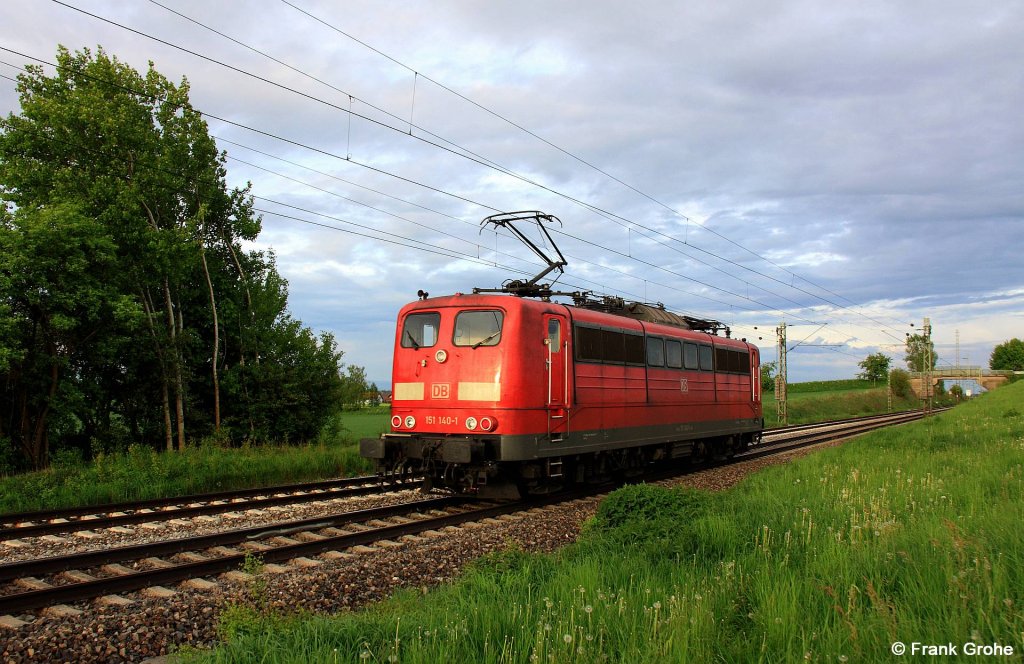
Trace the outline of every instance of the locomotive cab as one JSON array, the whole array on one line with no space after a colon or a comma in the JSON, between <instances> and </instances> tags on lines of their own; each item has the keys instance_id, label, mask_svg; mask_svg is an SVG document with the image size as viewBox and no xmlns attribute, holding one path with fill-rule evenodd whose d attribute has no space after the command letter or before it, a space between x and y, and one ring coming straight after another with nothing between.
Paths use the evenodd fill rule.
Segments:
<instances>
[{"instance_id":1,"label":"locomotive cab","mask_svg":"<svg viewBox=\"0 0 1024 664\"><path fill-rule=\"evenodd\" d=\"M551 374L549 355L562 353L562 322L557 314L546 315L517 298L473 295L456 295L418 301L404 307L398 317L394 350L391 430L380 439L361 441L361 454L376 459L380 473L397 478L421 472L428 486L440 485L463 492L496 483L502 463L532 455L532 436L506 435L511 432L547 432L549 403L564 406L566 363L559 363L560 378L550 390L541 378ZM551 354L551 334L556 345Z\"/></svg>"}]
</instances>

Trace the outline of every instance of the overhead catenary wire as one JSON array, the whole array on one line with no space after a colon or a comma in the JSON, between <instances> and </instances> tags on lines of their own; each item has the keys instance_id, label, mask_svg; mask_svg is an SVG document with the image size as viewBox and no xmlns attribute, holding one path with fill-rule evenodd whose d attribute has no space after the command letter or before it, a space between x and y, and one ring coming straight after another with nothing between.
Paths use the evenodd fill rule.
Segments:
<instances>
[{"instance_id":1,"label":"overhead catenary wire","mask_svg":"<svg viewBox=\"0 0 1024 664\"><path fill-rule=\"evenodd\" d=\"M277 205L308 214L318 216L361 229L361 231L338 227L274 210L254 206L254 211L275 217L284 218L310 225L346 233L352 235L454 259L462 260L488 267L499 267L504 271L527 276L533 272L491 260L484 259L395 233L388 232L342 218L261 196L253 195L254 199ZM575 279L606 288L604 284L575 276ZM624 290L611 288L611 291L634 297L637 295ZM514 260L526 260L504 252L497 252L498 254ZM187 174L159 169L170 174L188 179ZM51 136L40 137L58 143L64 142ZM568 284L583 291L588 289L585 286L578 284ZM97 153L96 149L84 148L90 152Z\"/></svg>"},{"instance_id":2,"label":"overhead catenary wire","mask_svg":"<svg viewBox=\"0 0 1024 664\"><path fill-rule=\"evenodd\" d=\"M525 133L568 157L623 186L668 211L674 215L707 231L780 270L831 295L838 297L855 306L861 306L853 301L786 268L703 224L697 224L693 218L589 161L549 140L502 114L484 105L332 24L324 19L298 6L289 0L280 0L286 5L328 28L379 55L411 73L418 78L422 78L490 115ZM849 308L770 276L754 270L737 262L722 257L710 252L706 252L720 259L821 300L833 306L849 310ZM884 325L879 321L862 313L851 310L855 313L879 325ZM678 239L662 234L671 240L678 242ZM703 250L684 241L684 244ZM899 338L890 334L894 338Z\"/></svg>"},{"instance_id":3,"label":"overhead catenary wire","mask_svg":"<svg viewBox=\"0 0 1024 664\"><path fill-rule=\"evenodd\" d=\"M204 111L194 110L201 115L271 138L374 171L423 188L473 204L494 212L502 212L498 208L468 198L352 159L348 159L332 152L297 141ZM794 313L779 309L749 297L709 283L639 258L618 250L594 242L558 229L553 230L559 234L644 265L740 299L746 300L798 320L813 322ZM4 50L54 66L53 63L0 46ZM128 90L135 94L143 94L138 91ZM107 81L100 81L112 85L118 85ZM57 0L51 0L60 4L65 4Z\"/></svg>"},{"instance_id":4,"label":"overhead catenary wire","mask_svg":"<svg viewBox=\"0 0 1024 664\"><path fill-rule=\"evenodd\" d=\"M723 302L699 293L694 293L691 291L685 291L677 287L666 285L668 284L659 284L666 288L680 292L688 295L694 297L696 297L720 304L723 306L731 307L735 307L737 305L731 305L728 303ZM628 291L624 291L623 289L610 287L606 284L598 282L592 282L589 280L584 279L584 281L595 284L599 289L605 291L618 292L626 294L641 299L641 296L634 293L628 293ZM630 275L620 270L617 270L609 266L603 265L589 261L580 257L574 258L579 261L584 263L593 265L602 269L608 270L631 277L636 278L635 275ZM589 244L597 247L605 251L614 251L609 248L603 247L578 236L569 236L586 244ZM319 189L319 188L304 182L299 181L295 178L291 178L288 176L284 176L283 174L275 173L275 175L279 175L283 177L287 177L292 180L304 185L313 187ZM669 271L676 276L681 276L685 278L685 276ZM263 169L261 167L257 167L262 170L266 170L269 172L273 172L268 169ZM476 225L469 222L464 222L473 226L476 227ZM745 308L751 311L756 311L756 309L750 308ZM210 117L217 117L211 115L207 113L206 115ZM648 263L654 267L659 267L659 269L664 269L659 266L655 266ZM682 309L682 307L672 307L678 309ZM196 110L197 113L203 113L197 110ZM524 272L520 272L518 273L527 274ZM136 93L139 91L131 91ZM255 198L263 198L258 196ZM263 154L269 154L268 152ZM402 218L407 221L409 220ZM462 240L468 242L470 241ZM52 67L52 63L50 63ZM581 289L584 287L580 287Z\"/></svg>"},{"instance_id":5,"label":"overhead catenary wire","mask_svg":"<svg viewBox=\"0 0 1024 664\"><path fill-rule=\"evenodd\" d=\"M483 166L497 170L508 176L515 178L531 185L536 186L546 191L589 209L603 217L613 221L625 227L632 225L643 229L666 238L671 242L679 242L678 239L665 234L660 231L648 227L633 220L626 218L595 205L591 204L547 186L534 180L527 178L499 165L492 161L470 152L461 146L457 146L457 150L423 138L404 131L399 128L361 114L355 114L360 118L368 120L388 129L398 132L424 142L435 147L477 163ZM341 106L276 82L254 73L248 72L242 69L176 44L122 24L112 20L73 6L59 0L50 0L55 3L94 18L108 23L170 47L180 50L189 54L219 65L268 84L275 86L306 98L331 107L342 112L352 113L352 109L347 109ZM777 282L781 284L792 288L794 286L777 279L736 262L690 244L686 243L681 243L736 266ZM242 43L187 17L179 12L174 13L215 32L237 43ZM802 292L822 300L833 306L839 308L848 309L848 308L815 295L804 290ZM754 286L777 297L783 297L778 294L770 291L760 286ZM246 47L268 57L265 53L247 45L241 44ZM379 109L391 117L398 119L398 115ZM801 307L801 304L787 298L782 298ZM896 337L883 329L882 332L894 338ZM660 244L665 244L662 241L651 238ZM446 141L450 145L457 145L452 142ZM490 208L494 211L501 211L494 208ZM158 3L153 3L159 6L165 7ZM605 173L598 168L599 172ZM294 8L298 8L287 3ZM677 214L682 214L677 212L673 210ZM410 122L410 127L413 126ZM682 215L685 218L689 218Z\"/></svg>"},{"instance_id":6,"label":"overhead catenary wire","mask_svg":"<svg viewBox=\"0 0 1024 664\"><path fill-rule=\"evenodd\" d=\"M483 204L451 193L431 186L424 183L418 182L374 167L367 164L360 164L359 165L374 171L409 182L417 185L426 187L440 193L443 193L447 195L453 195L457 198L461 198L461 200L482 206L493 211L498 211L498 208L487 206ZM769 305L744 295L737 293L731 291L700 280L696 280L689 276L672 270L666 270L668 273L681 278L693 281L705 287L720 291L737 298L749 300L750 302L755 303L762 307L769 308ZM248 130L257 132L267 136L271 136L278 140L284 140L311 150L318 151L323 154L330 154L328 152L312 147L314 146L304 145L284 138L255 128L246 126L209 113L203 113L208 117L237 126L242 127ZM664 269L662 266L656 265L648 261L645 261L621 252L617 252L607 247L604 247L595 243L590 242L582 238L568 234L565 234L579 241L587 243L606 251L610 251L630 260L635 260L644 265L658 269ZM785 312L781 310L776 310L781 313L790 315L800 320L808 320L808 322L813 322L789 312ZM737 305L731 305L709 298L705 298L711 301L717 302L726 306L734 307ZM760 287L754 286L772 294L778 296L778 295ZM789 301L799 306L801 306L801 304L789 299ZM700 297L707 297L698 294L688 293ZM650 238L654 241L659 242L659 244L665 244L653 238ZM618 217L628 222L624 217ZM710 267L715 267L705 263L704 264ZM256 77L262 80L267 80L260 77ZM558 193L558 192L548 189L554 193ZM68 6L64 3L57 3L63 5ZM337 158L337 155L330 155ZM753 285L748 283L748 286ZM641 226L637 227L646 228ZM224 65L230 67L230 65ZM641 232L640 235L644 235Z\"/></svg>"}]
</instances>

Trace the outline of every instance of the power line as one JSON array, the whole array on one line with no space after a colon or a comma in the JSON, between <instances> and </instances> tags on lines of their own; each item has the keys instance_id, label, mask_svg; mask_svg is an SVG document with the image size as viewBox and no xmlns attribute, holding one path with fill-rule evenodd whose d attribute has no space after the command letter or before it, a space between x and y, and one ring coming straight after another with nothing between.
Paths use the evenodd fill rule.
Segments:
<instances>
[{"instance_id":1,"label":"power line","mask_svg":"<svg viewBox=\"0 0 1024 664\"><path fill-rule=\"evenodd\" d=\"M703 249L688 244L659 231L648 227L633 220L626 218L595 205L581 200L514 172L497 164L491 160L483 158L452 142L444 141L459 148L456 150L418 136L414 136L411 132L407 133L398 128L367 116L355 113L351 110L338 105L271 80L263 76L250 72L213 58L176 44L122 24L107 18L86 11L68 4L59 0L51 0L52 2L96 19L110 24L138 35L205 60L265 83L293 93L313 101L323 104L336 110L354 115L361 118L379 125L383 127L421 141L432 146L462 157L485 167L494 169L508 176L512 177L530 185L535 186L586 208L612 221L619 220L622 222L615 222L628 228L630 224L665 238L672 242L694 247L698 250L731 264L782 284L787 285L779 280L759 272L730 259L725 258ZM238 43L267 57L272 57L262 52L225 35L179 13L175 11L174 13L218 34L225 37L236 43ZM656 202L689 221L689 218L685 216L653 198L636 189L629 185L626 185L655 202ZM797 289L807 294L822 300L831 305L840 308L846 309L847 308L809 292L801 289ZM782 299L784 299L799 306L803 306L798 303L757 285L760 289ZM770 306L747 297L739 296L766 307ZM727 290L712 286L708 286L717 289L735 296L737 295ZM399 116L377 108L391 117L396 118ZM666 243L654 238L649 238L663 245ZM228 122L232 124L239 124L220 118L216 118L222 121ZM604 174L609 175L589 164L587 164ZM493 211L500 212L502 211L495 208L489 208ZM305 12L293 5L289 5L298 10ZM341 32L347 37L353 38L346 33ZM358 42L365 46L372 48L362 42ZM589 163L582 160L579 160L583 163ZM374 168L367 165L363 165L369 168ZM153 3L162 7L159 3ZM318 81L315 77L310 77ZM331 86L333 89L340 90ZM211 114L210 117L216 117ZM410 127L414 126L410 123ZM618 179L608 175L614 179ZM734 242L737 246L741 246ZM793 287L791 284L787 286ZM281 62L275 59L276 62ZM431 82L436 82L431 79ZM717 232L711 231L717 234ZM285 65L291 67L290 65Z\"/></svg>"},{"instance_id":2,"label":"power line","mask_svg":"<svg viewBox=\"0 0 1024 664\"><path fill-rule=\"evenodd\" d=\"M692 221L698 227L717 236L759 259L829 294L843 299L855 306L860 306L847 298L805 278L704 225L698 224L692 218L635 186L610 173L587 160L543 137L518 123L410 66L336 26L287 0L281 2L315 21L383 57L421 78L428 81L479 109L527 134L563 154L612 180L670 212L688 223ZM809 295L838 308L845 309L849 308L760 272L711 252L706 252L717 258ZM879 325L885 325L866 314L851 310L855 313ZM676 242L679 240L652 229L639 225L644 228ZM700 251L706 251L696 247Z\"/></svg>"},{"instance_id":3,"label":"power line","mask_svg":"<svg viewBox=\"0 0 1024 664\"><path fill-rule=\"evenodd\" d=\"M497 208L491 207L477 201L474 201L465 197L459 196L450 192L442 190L408 178L405 178L396 174L353 160L349 158L343 158L335 154L311 146L287 139L277 135L229 120L220 117L210 113L201 113L208 117L264 135L271 137L277 140L283 141L300 146L306 149L318 152L322 154L328 155L338 159L343 159L349 163L353 163L360 166L386 175L401 180L429 189L438 193L442 193L449 196L452 196L463 201L472 203L493 211L498 211ZM657 269L662 270L674 276L684 279L692 281L710 289L717 290L737 298L740 299L744 299L765 308L771 309L772 307L766 303L756 300L752 298L714 285L694 278L676 271L668 269L662 266L638 258L629 254L609 248L574 235L566 233L561 233L576 240L590 245L603 251L613 253L627 259L636 261L644 265ZM710 301L716 302L725 306L737 306L735 305L728 305L725 303L718 300L687 291L679 291L694 296L701 297ZM786 312L780 309L776 309L778 312L792 316L800 320L804 320L808 322L812 322L807 319L799 317L789 312ZM650 238L638 232L642 237L647 237L652 240L663 246L668 246L654 238ZM239 69L225 64L218 61L214 61L236 71L243 71ZM22 56L25 57L32 57L17 52L10 49L4 49ZM718 268L715 268L706 262L700 261L711 268L717 269L725 274L728 274ZM599 211L599 208L577 201L588 207ZM266 78L253 75L258 79L265 82L269 82ZM782 297L766 289L762 289L769 293L778 297ZM205 57L188 50L184 49L190 53L192 53L198 57ZM801 306L800 303L784 298L798 306ZM618 217L618 215L613 215L627 222L630 221L622 217ZM33 59L45 63L46 61L36 58L31 58ZM305 93L299 93L306 97L316 99L308 95L303 94ZM158 39L156 40L172 46L173 45ZM124 28L137 33L139 32L129 28ZM545 187L544 188L555 193L559 193ZM119 24L111 22L119 27L124 27ZM136 94L141 94L137 91L131 91ZM57 2L60 4L66 6L65 3ZM97 17L103 20L108 20L101 17ZM637 225L638 227L645 228L644 226ZM335 108L339 108L339 110L345 110L335 106ZM748 286L753 284L746 282ZM115 85L109 82L107 82L108 84ZM82 12L87 14L89 12ZM88 14L92 16L96 15ZM395 129L387 125L390 128ZM686 245L690 246L694 245Z\"/></svg>"}]
</instances>

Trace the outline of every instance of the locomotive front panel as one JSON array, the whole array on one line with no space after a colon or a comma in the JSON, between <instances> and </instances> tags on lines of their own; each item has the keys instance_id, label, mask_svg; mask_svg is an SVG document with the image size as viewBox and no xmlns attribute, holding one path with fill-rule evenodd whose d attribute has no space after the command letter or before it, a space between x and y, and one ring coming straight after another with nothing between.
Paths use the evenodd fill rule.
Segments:
<instances>
[{"instance_id":1,"label":"locomotive front panel","mask_svg":"<svg viewBox=\"0 0 1024 664\"><path fill-rule=\"evenodd\" d=\"M475 486L511 454L533 456L536 445L532 434L547 429L545 344L541 315L520 301L500 296L456 296L419 301L405 307L399 315L394 352L391 431L380 439L361 441L361 454L377 460L380 469L388 473L422 472L451 486L451 476L459 475L464 486ZM535 340L537 348L528 348L525 340Z\"/></svg>"}]
</instances>

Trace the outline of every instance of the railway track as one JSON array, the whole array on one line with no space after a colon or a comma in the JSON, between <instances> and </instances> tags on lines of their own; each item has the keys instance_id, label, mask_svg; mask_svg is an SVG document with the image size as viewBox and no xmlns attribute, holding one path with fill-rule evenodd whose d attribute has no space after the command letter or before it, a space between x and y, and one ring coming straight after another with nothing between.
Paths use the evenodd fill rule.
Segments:
<instances>
[{"instance_id":1,"label":"railway track","mask_svg":"<svg viewBox=\"0 0 1024 664\"><path fill-rule=\"evenodd\" d=\"M466 496L446 496L396 505L346 512L304 520L283 522L204 535L17 562L0 565L0 587L7 587L0 599L0 616L22 614L45 607L60 607L73 612L67 604L96 598L111 604L130 602L117 593L142 591L146 594L174 593L165 586L182 582L200 590L214 583L204 579L221 574L238 574L248 556L258 555L266 566L289 562L298 567L314 567L323 563L312 556L330 558L344 555L344 551L371 544L394 545L395 541L460 525L601 494L615 488L611 485L601 485L526 501L484 504ZM860 434L868 430L910 422L923 416L919 411L777 431L778 437L733 458L736 463ZM661 470L638 479L654 482L698 470L707 466Z\"/></svg>"},{"instance_id":2,"label":"railway track","mask_svg":"<svg viewBox=\"0 0 1024 664\"><path fill-rule=\"evenodd\" d=\"M26 537L34 537L92 529L110 528L134 524L257 509L281 505L328 500L381 493L394 489L382 486L376 475L251 489L247 489L123 503L0 515L0 541ZM408 483L407 488L418 488L420 482Z\"/></svg>"},{"instance_id":3,"label":"railway track","mask_svg":"<svg viewBox=\"0 0 1024 664\"><path fill-rule=\"evenodd\" d=\"M776 452L779 445L788 445L787 449L795 449L861 433L884 427L897 425L922 419L924 415L920 409L887 414L870 416L805 425L798 425L764 431L762 444L736 457L737 460L750 459Z\"/></svg>"}]
</instances>

